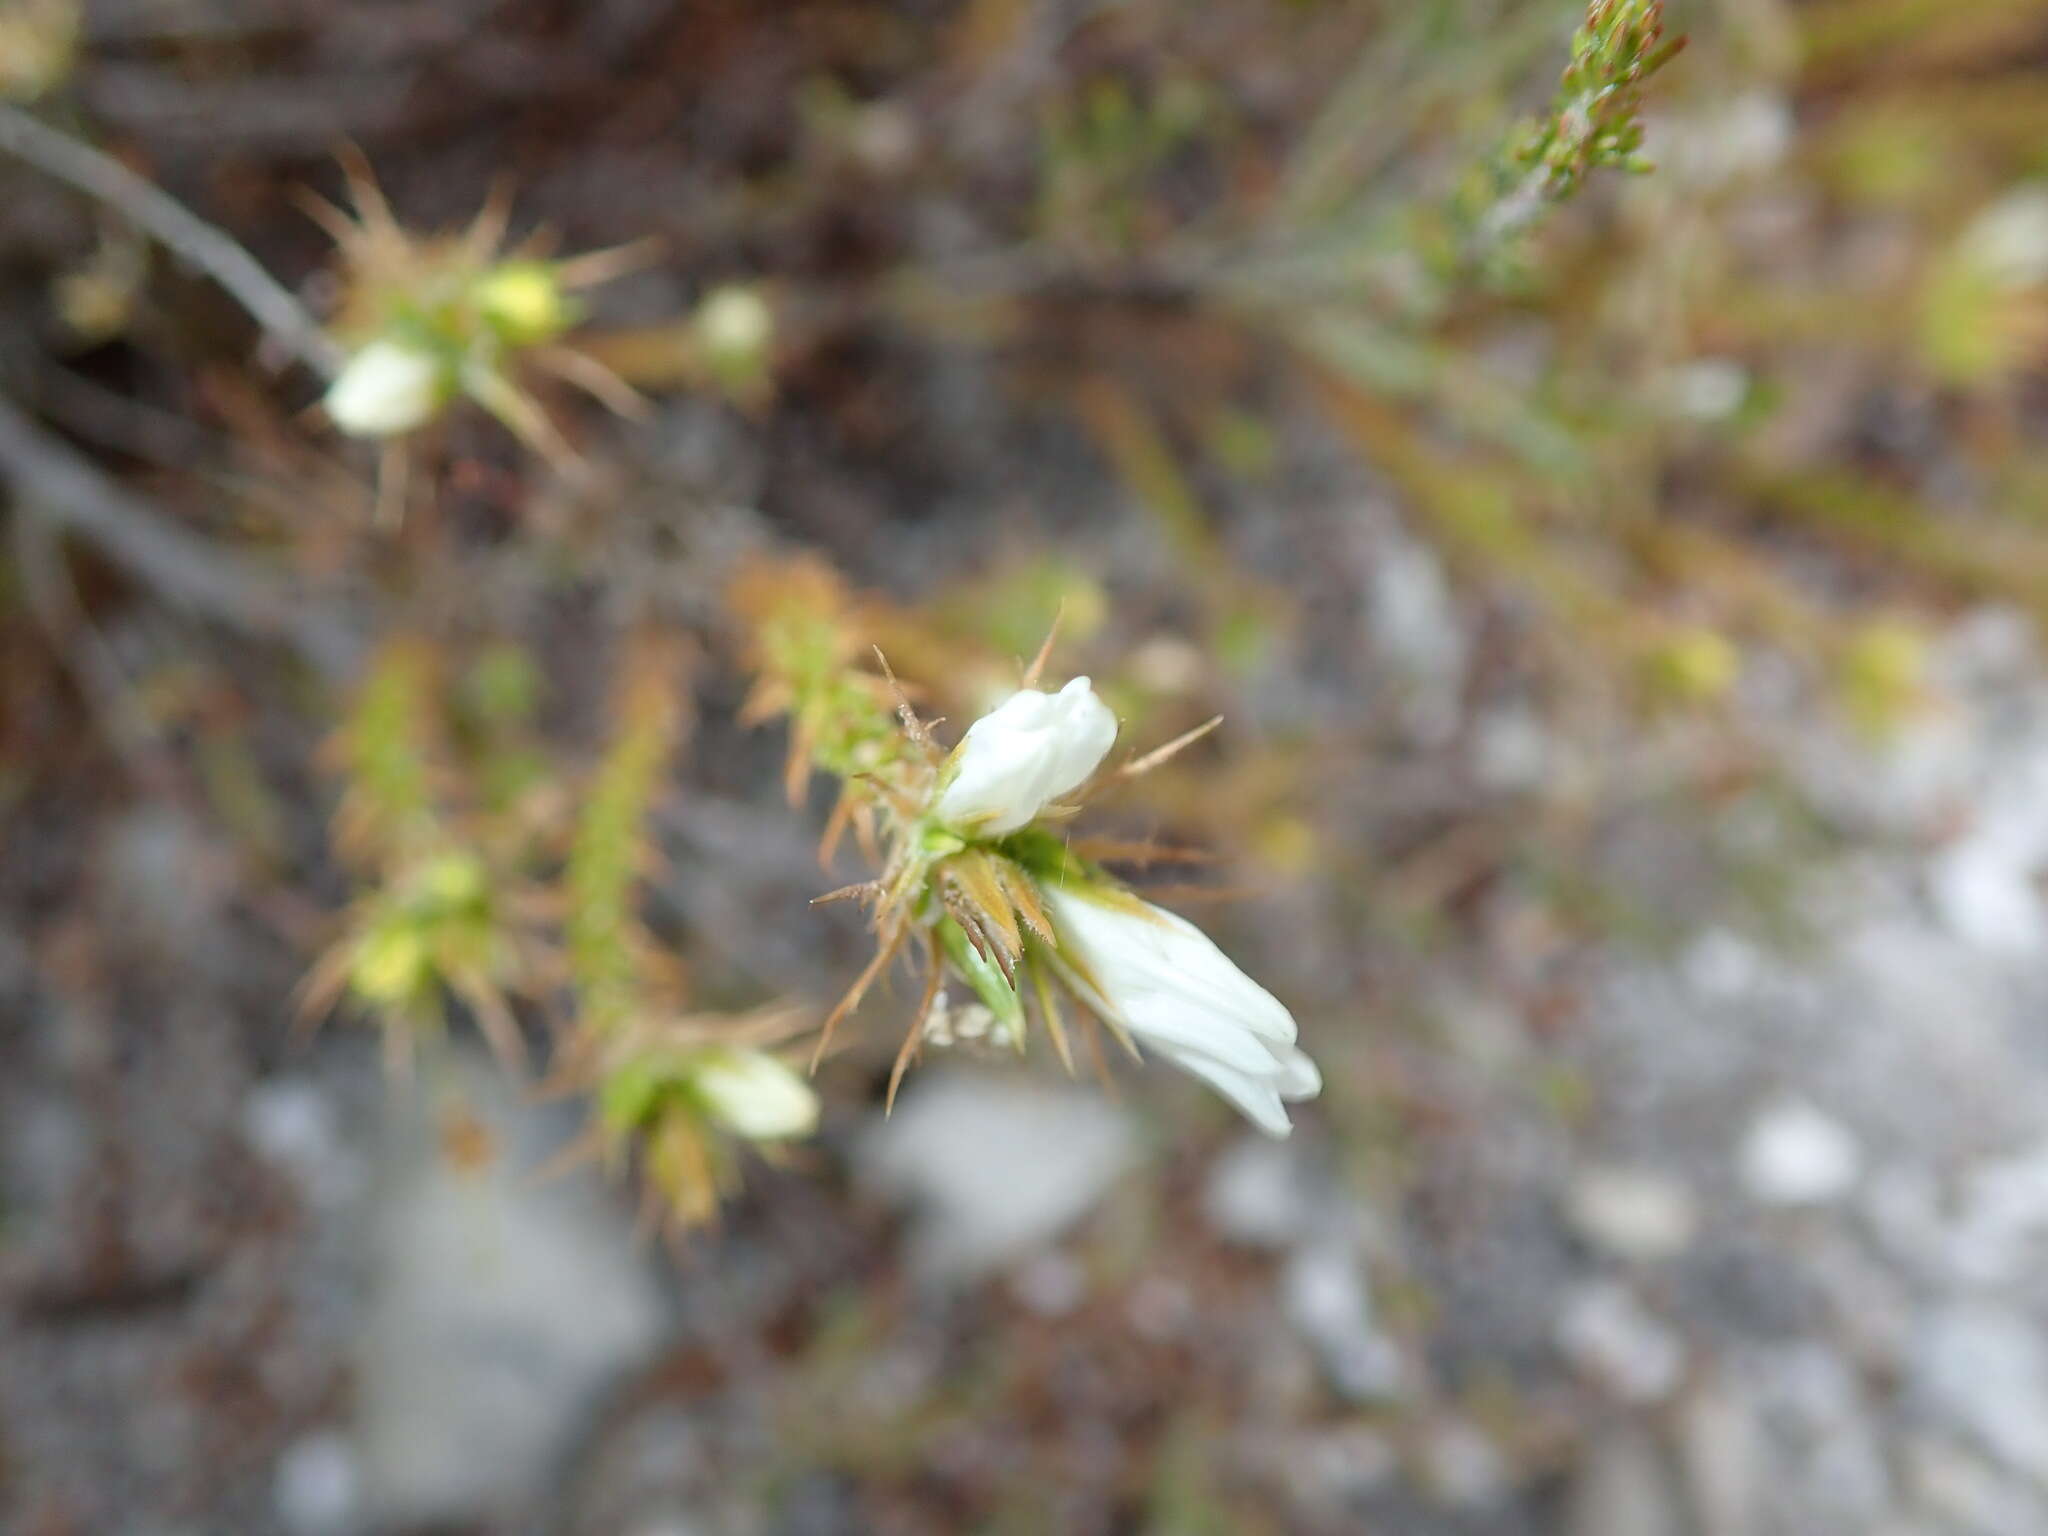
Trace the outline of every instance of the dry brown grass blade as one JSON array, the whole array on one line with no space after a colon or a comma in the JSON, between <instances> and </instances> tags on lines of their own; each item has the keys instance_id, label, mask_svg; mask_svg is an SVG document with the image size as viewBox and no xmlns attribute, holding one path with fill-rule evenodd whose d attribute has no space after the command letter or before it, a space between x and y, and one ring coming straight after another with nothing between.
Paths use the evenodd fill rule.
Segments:
<instances>
[{"instance_id":1,"label":"dry brown grass blade","mask_svg":"<svg viewBox=\"0 0 2048 1536\"><path fill-rule=\"evenodd\" d=\"M499 252L509 228L514 193L511 175L501 172L493 178L482 205L461 239L462 253L470 264L481 266L488 262Z\"/></svg>"},{"instance_id":2,"label":"dry brown grass blade","mask_svg":"<svg viewBox=\"0 0 2048 1536\"><path fill-rule=\"evenodd\" d=\"M963 896L977 907L984 927L1001 940L1004 948L1013 956L1022 956L1023 940L1006 886L994 859L983 853L967 853L948 860L947 875L957 886Z\"/></svg>"},{"instance_id":3,"label":"dry brown grass blade","mask_svg":"<svg viewBox=\"0 0 2048 1536\"><path fill-rule=\"evenodd\" d=\"M810 905L817 906L858 899L881 894L883 887L878 880L867 880L843 886L811 898Z\"/></svg>"},{"instance_id":4,"label":"dry brown grass blade","mask_svg":"<svg viewBox=\"0 0 2048 1536\"><path fill-rule=\"evenodd\" d=\"M291 201L340 247L344 248L360 237L361 231L355 220L345 211L322 195L302 186L294 186L287 192Z\"/></svg>"},{"instance_id":5,"label":"dry brown grass blade","mask_svg":"<svg viewBox=\"0 0 2048 1536\"><path fill-rule=\"evenodd\" d=\"M861 772L849 776L848 782L861 785L871 790L880 798L888 802L892 809L907 817L914 817L921 807L918 800L900 787L873 773Z\"/></svg>"},{"instance_id":6,"label":"dry brown grass blade","mask_svg":"<svg viewBox=\"0 0 2048 1536\"><path fill-rule=\"evenodd\" d=\"M899 953L909 936L910 926L907 921L899 921L895 927L880 943L874 956L825 1019L809 1064L809 1070L814 1073L822 1060L840 1022L857 1007L867 992Z\"/></svg>"},{"instance_id":7,"label":"dry brown grass blade","mask_svg":"<svg viewBox=\"0 0 2048 1536\"><path fill-rule=\"evenodd\" d=\"M885 1115L892 1114L899 1088L908 1068L920 1055L925 1022L936 999L943 975L943 965L935 934L928 930L925 935L927 950L926 979L919 1002L912 1016L911 1022L893 1063L885 1100Z\"/></svg>"},{"instance_id":8,"label":"dry brown grass blade","mask_svg":"<svg viewBox=\"0 0 2048 1536\"><path fill-rule=\"evenodd\" d=\"M1182 883L1145 888L1145 900L1179 905L1238 901L1250 899L1258 894L1256 888L1244 885L1214 886Z\"/></svg>"},{"instance_id":9,"label":"dry brown grass blade","mask_svg":"<svg viewBox=\"0 0 2048 1536\"><path fill-rule=\"evenodd\" d=\"M546 460L555 473L570 479L587 472L587 462L556 424L532 397L501 375L488 369L472 369L463 374L463 389L530 450Z\"/></svg>"},{"instance_id":10,"label":"dry brown grass blade","mask_svg":"<svg viewBox=\"0 0 2048 1536\"><path fill-rule=\"evenodd\" d=\"M801 805L810 777L810 761L815 742L815 734L808 726L798 723L792 727L789 751L784 764L783 785L787 803L793 808Z\"/></svg>"},{"instance_id":11,"label":"dry brown grass blade","mask_svg":"<svg viewBox=\"0 0 2048 1536\"><path fill-rule=\"evenodd\" d=\"M1055 643L1064 616L1065 602L1063 598L1056 609L1055 614L1040 648L1026 669L1021 680L1021 688L1036 690Z\"/></svg>"},{"instance_id":12,"label":"dry brown grass blade","mask_svg":"<svg viewBox=\"0 0 2048 1536\"><path fill-rule=\"evenodd\" d=\"M853 822L856 842L864 858L871 864L881 864L882 858L876 819L873 807L863 802L856 806L853 816Z\"/></svg>"},{"instance_id":13,"label":"dry brown grass blade","mask_svg":"<svg viewBox=\"0 0 2048 1536\"><path fill-rule=\"evenodd\" d=\"M292 1038L295 1045L306 1042L338 1002L347 984L352 958L351 947L345 939L334 944L321 954L295 989L290 1002L293 1017Z\"/></svg>"},{"instance_id":14,"label":"dry brown grass blade","mask_svg":"<svg viewBox=\"0 0 2048 1536\"><path fill-rule=\"evenodd\" d=\"M910 1066L920 1053L924 1014L920 1012L911 1022L893 1061L885 1097L885 1117L893 1114L893 1109L900 1086Z\"/></svg>"},{"instance_id":15,"label":"dry brown grass blade","mask_svg":"<svg viewBox=\"0 0 2048 1536\"><path fill-rule=\"evenodd\" d=\"M814 1017L813 1009L801 1004L777 1002L729 1019L731 1038L739 1043L759 1048L780 1044L808 1030Z\"/></svg>"},{"instance_id":16,"label":"dry brown grass blade","mask_svg":"<svg viewBox=\"0 0 2048 1536\"><path fill-rule=\"evenodd\" d=\"M596 286L637 270L642 270L659 260L666 249L666 242L659 236L648 236L624 244L567 258L554 264L555 278L566 288L574 289Z\"/></svg>"},{"instance_id":17,"label":"dry brown grass blade","mask_svg":"<svg viewBox=\"0 0 2048 1536\"><path fill-rule=\"evenodd\" d=\"M736 717L737 723L745 727L755 727L788 712L793 701L793 692L786 683L777 679L762 679L754 684L741 705Z\"/></svg>"},{"instance_id":18,"label":"dry brown grass blade","mask_svg":"<svg viewBox=\"0 0 2048 1536\"><path fill-rule=\"evenodd\" d=\"M816 855L821 870L829 870L836 856L839 846L852 819L854 803L850 785L842 785L841 792L835 801L819 840Z\"/></svg>"},{"instance_id":19,"label":"dry brown grass blade","mask_svg":"<svg viewBox=\"0 0 2048 1536\"><path fill-rule=\"evenodd\" d=\"M1215 543L1201 501L1183 468L1176 447L1142 398L1118 378L1099 372L1077 381L1068 399L1078 421L1136 500L1150 512L1173 547L1192 562L1207 563L1216 559Z\"/></svg>"},{"instance_id":20,"label":"dry brown grass blade","mask_svg":"<svg viewBox=\"0 0 2048 1536\"><path fill-rule=\"evenodd\" d=\"M651 402L617 374L596 359L571 346L547 346L528 349L524 355L537 367L575 387L621 418L644 423L652 414Z\"/></svg>"},{"instance_id":21,"label":"dry brown grass blade","mask_svg":"<svg viewBox=\"0 0 2048 1536\"><path fill-rule=\"evenodd\" d=\"M1165 763L1215 730L1222 722L1223 716L1219 714L1168 742L1124 764L1112 772L1111 777L1118 780L1127 780L1151 771Z\"/></svg>"},{"instance_id":22,"label":"dry brown grass blade","mask_svg":"<svg viewBox=\"0 0 2048 1536\"><path fill-rule=\"evenodd\" d=\"M356 210L356 221L372 239L404 241L403 231L383 194L367 157L357 144L345 141L334 151Z\"/></svg>"},{"instance_id":23,"label":"dry brown grass blade","mask_svg":"<svg viewBox=\"0 0 2048 1536\"><path fill-rule=\"evenodd\" d=\"M940 755L940 750L927 725L916 713L906 692L894 674L885 655L878 645L873 650L898 717L912 741L931 759Z\"/></svg>"},{"instance_id":24,"label":"dry brown grass blade","mask_svg":"<svg viewBox=\"0 0 2048 1536\"><path fill-rule=\"evenodd\" d=\"M1142 1063L1144 1058L1130 1034L1115 1017L1090 999L1091 994L1099 998L1101 992L1083 971L1079 980L1086 985L1076 984L1073 976L1067 977L1077 1003L1087 1016L1113 1037L1134 1062ZM1061 959L1062 966L1072 966L1072 960Z\"/></svg>"},{"instance_id":25,"label":"dry brown grass blade","mask_svg":"<svg viewBox=\"0 0 2048 1536\"><path fill-rule=\"evenodd\" d=\"M555 1051L545 1074L531 1086L527 1096L535 1103L551 1103L582 1095L590 1091L601 1073L606 1037L602 1031L580 1024L572 1029L567 1038Z\"/></svg>"},{"instance_id":26,"label":"dry brown grass blade","mask_svg":"<svg viewBox=\"0 0 2048 1536\"><path fill-rule=\"evenodd\" d=\"M1010 948L1003 933L990 927L986 914L950 881L940 886L939 897L948 914L959 923L969 942L977 952L994 963L1006 978L1014 982L1017 966L1021 958L1021 936L1016 949Z\"/></svg>"},{"instance_id":27,"label":"dry brown grass blade","mask_svg":"<svg viewBox=\"0 0 2048 1536\"><path fill-rule=\"evenodd\" d=\"M1208 850L1167 846L1148 841L1136 841L1105 838L1075 839L1070 846L1075 854L1092 862L1146 865L1161 863L1207 864L1216 862L1216 856Z\"/></svg>"},{"instance_id":28,"label":"dry brown grass blade","mask_svg":"<svg viewBox=\"0 0 2048 1536\"><path fill-rule=\"evenodd\" d=\"M1056 937L1049 915L1044 910L1036 887L1028 876L1006 861L999 861L995 866L1002 890L1024 925L1039 939L1049 945L1056 944Z\"/></svg>"},{"instance_id":29,"label":"dry brown grass blade","mask_svg":"<svg viewBox=\"0 0 2048 1536\"><path fill-rule=\"evenodd\" d=\"M1064 1069L1070 1078L1077 1073L1063 1017L1054 986L1048 975L1046 965L1042 962L1031 966L1033 986L1041 1017Z\"/></svg>"},{"instance_id":30,"label":"dry brown grass blade","mask_svg":"<svg viewBox=\"0 0 2048 1536\"><path fill-rule=\"evenodd\" d=\"M1121 1102L1121 1092L1116 1082L1107 1057L1100 1044L1100 1029L1088 1028L1082 1031L1091 1063L1106 1097L1115 1102Z\"/></svg>"},{"instance_id":31,"label":"dry brown grass blade","mask_svg":"<svg viewBox=\"0 0 2048 1536\"><path fill-rule=\"evenodd\" d=\"M515 1018L502 996L483 977L466 973L449 977L450 988L471 1010L486 1041L502 1066L516 1076L525 1076L531 1070L531 1058Z\"/></svg>"},{"instance_id":32,"label":"dry brown grass blade","mask_svg":"<svg viewBox=\"0 0 2048 1536\"><path fill-rule=\"evenodd\" d=\"M1112 1016L1104 1014L1095 1015L1105 1031L1111 1035L1134 1063L1142 1063L1145 1058L1135 1041L1122 1024Z\"/></svg>"}]
</instances>

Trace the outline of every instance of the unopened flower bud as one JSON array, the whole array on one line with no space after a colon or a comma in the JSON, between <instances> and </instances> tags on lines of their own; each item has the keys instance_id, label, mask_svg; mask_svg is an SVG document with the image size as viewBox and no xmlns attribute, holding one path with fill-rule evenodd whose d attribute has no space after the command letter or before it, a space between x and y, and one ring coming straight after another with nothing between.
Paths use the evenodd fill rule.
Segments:
<instances>
[{"instance_id":1,"label":"unopened flower bud","mask_svg":"<svg viewBox=\"0 0 2048 1536\"><path fill-rule=\"evenodd\" d=\"M1669 638L1651 653L1647 663L1649 684L1668 701L1690 705L1711 703L1725 696L1736 683L1741 672L1741 656L1732 643L1716 631L1693 626Z\"/></svg>"},{"instance_id":2,"label":"unopened flower bud","mask_svg":"<svg viewBox=\"0 0 2048 1536\"><path fill-rule=\"evenodd\" d=\"M806 1136L816 1128L819 1110L816 1095L801 1075L777 1058L762 1052L735 1050L710 1054L696 1068L691 1079L708 1111L731 1131L753 1140L780 1140Z\"/></svg>"},{"instance_id":3,"label":"unopened flower bud","mask_svg":"<svg viewBox=\"0 0 2048 1536\"><path fill-rule=\"evenodd\" d=\"M485 902L489 888L488 875L481 861L471 854L458 852L440 855L420 869L414 888L422 899L438 912L448 912L475 907Z\"/></svg>"},{"instance_id":4,"label":"unopened flower bud","mask_svg":"<svg viewBox=\"0 0 2048 1536\"><path fill-rule=\"evenodd\" d=\"M340 431L353 437L378 438L402 435L426 423L438 412L450 392L450 376L443 361L425 348L393 338L378 338L351 355L329 389L324 401L327 414Z\"/></svg>"},{"instance_id":5,"label":"unopened flower bud","mask_svg":"<svg viewBox=\"0 0 2048 1536\"><path fill-rule=\"evenodd\" d=\"M568 327L574 317L560 279L551 265L537 261L510 261L489 269L475 284L471 293L483 317L510 346L531 346L551 340Z\"/></svg>"},{"instance_id":6,"label":"unopened flower bud","mask_svg":"<svg viewBox=\"0 0 2048 1536\"><path fill-rule=\"evenodd\" d=\"M351 987L363 1002L378 1007L400 1007L419 995L432 976L432 961L424 935L414 923L388 920L369 932L359 945L349 974Z\"/></svg>"},{"instance_id":7,"label":"unopened flower bud","mask_svg":"<svg viewBox=\"0 0 2048 1536\"><path fill-rule=\"evenodd\" d=\"M1029 823L1050 801L1079 787L1095 770L1115 740L1117 720L1085 677L1074 679L1056 694L1022 689L970 727L951 761L951 774L934 807L940 819L991 836L1013 831Z\"/></svg>"},{"instance_id":8,"label":"unopened flower bud","mask_svg":"<svg viewBox=\"0 0 2048 1536\"><path fill-rule=\"evenodd\" d=\"M766 381L769 349L774 330L774 313L766 299L755 288L729 284L715 289L698 304L692 323L699 352L713 377L731 389L754 390Z\"/></svg>"}]
</instances>

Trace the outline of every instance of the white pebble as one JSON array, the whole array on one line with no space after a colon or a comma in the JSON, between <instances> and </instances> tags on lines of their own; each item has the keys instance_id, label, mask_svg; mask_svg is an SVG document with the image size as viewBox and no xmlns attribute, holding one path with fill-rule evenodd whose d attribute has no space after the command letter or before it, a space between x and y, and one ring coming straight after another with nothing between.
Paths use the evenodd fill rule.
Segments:
<instances>
[{"instance_id":1,"label":"white pebble","mask_svg":"<svg viewBox=\"0 0 2048 1536\"><path fill-rule=\"evenodd\" d=\"M331 1536L354 1528L360 1500L360 1478L355 1452L348 1440L338 1433L324 1432L307 1436L286 1449L275 1468L273 1496L281 1525L296 1536Z\"/></svg>"},{"instance_id":2,"label":"white pebble","mask_svg":"<svg viewBox=\"0 0 2048 1536\"><path fill-rule=\"evenodd\" d=\"M1697 1209L1691 1193L1677 1181L1649 1171L1615 1166L1598 1166L1587 1169L1574 1180L1567 1197L1567 1213L1575 1229L1592 1244L1624 1259L1647 1262L1673 1257L1690 1246L1697 1227Z\"/></svg>"},{"instance_id":3,"label":"white pebble","mask_svg":"<svg viewBox=\"0 0 2048 1536\"><path fill-rule=\"evenodd\" d=\"M1851 1132L1804 1100L1789 1100L1768 1109L1753 1122L1742 1143L1738 1157L1742 1181L1753 1199L1775 1205L1814 1205L1839 1199L1855 1187L1863 1168L1862 1150Z\"/></svg>"}]
</instances>

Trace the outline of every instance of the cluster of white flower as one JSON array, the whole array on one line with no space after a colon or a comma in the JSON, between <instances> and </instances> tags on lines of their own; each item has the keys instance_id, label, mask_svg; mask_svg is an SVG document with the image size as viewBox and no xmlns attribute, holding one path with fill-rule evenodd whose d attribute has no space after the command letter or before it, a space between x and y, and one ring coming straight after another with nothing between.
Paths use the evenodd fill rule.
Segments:
<instances>
[{"instance_id":1,"label":"cluster of white flower","mask_svg":"<svg viewBox=\"0 0 2048 1536\"><path fill-rule=\"evenodd\" d=\"M1286 1103L1313 1098L1321 1088L1319 1071L1297 1043L1297 1025L1287 1008L1246 974L1194 925L1076 866L1037 880L1056 941L1052 958L1060 977L1103 1021L1212 1086L1268 1135L1286 1136L1291 1128ZM971 726L942 771L931 814L967 838L994 838L1027 828L1094 776L1118 734L1115 717L1083 676L1054 693L1022 688Z\"/></svg>"}]
</instances>

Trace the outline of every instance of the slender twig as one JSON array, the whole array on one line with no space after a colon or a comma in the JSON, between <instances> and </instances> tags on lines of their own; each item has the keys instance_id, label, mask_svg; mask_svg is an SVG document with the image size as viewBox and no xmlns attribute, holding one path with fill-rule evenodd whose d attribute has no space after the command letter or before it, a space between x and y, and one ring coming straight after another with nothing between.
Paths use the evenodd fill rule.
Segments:
<instances>
[{"instance_id":1,"label":"slender twig","mask_svg":"<svg viewBox=\"0 0 2048 1536\"><path fill-rule=\"evenodd\" d=\"M157 735L135 700L134 692L110 646L90 622L60 552L55 530L31 518L15 522L13 546L22 575L27 607L54 643L56 655L77 681L81 693L99 719L108 740L139 781L148 782Z\"/></svg>"},{"instance_id":2,"label":"slender twig","mask_svg":"<svg viewBox=\"0 0 2048 1536\"><path fill-rule=\"evenodd\" d=\"M271 572L241 556L168 523L151 506L98 471L87 459L43 431L0 399L0 480L10 487L20 514L39 517L53 528L84 537L166 599L193 612L250 633L285 639L329 676L347 674L361 646L349 628L331 613L312 606Z\"/></svg>"},{"instance_id":3,"label":"slender twig","mask_svg":"<svg viewBox=\"0 0 2048 1536\"><path fill-rule=\"evenodd\" d=\"M331 378L339 366L340 352L296 298L236 241L112 158L11 105L0 103L0 148L120 211L170 250L217 281L271 335L280 341L309 369Z\"/></svg>"}]
</instances>

